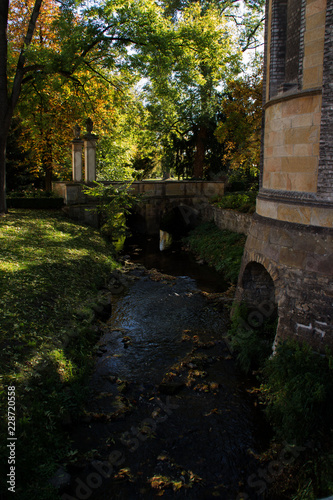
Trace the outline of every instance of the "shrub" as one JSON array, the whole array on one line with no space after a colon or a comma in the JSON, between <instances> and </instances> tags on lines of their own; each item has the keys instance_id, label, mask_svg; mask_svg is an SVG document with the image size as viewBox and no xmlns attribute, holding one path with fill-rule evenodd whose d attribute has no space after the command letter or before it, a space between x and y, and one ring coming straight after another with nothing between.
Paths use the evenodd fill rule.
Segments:
<instances>
[{"instance_id":1,"label":"shrub","mask_svg":"<svg viewBox=\"0 0 333 500\"><path fill-rule=\"evenodd\" d=\"M324 430L330 428L333 408L332 398L333 384L333 356L328 351L326 357L315 353L307 343L300 344L294 340L287 340L279 345L274 356L266 362L263 372L264 382L261 387L263 400L266 404L266 413L278 436L288 440L304 441L319 429Z\"/></svg>"},{"instance_id":2,"label":"shrub","mask_svg":"<svg viewBox=\"0 0 333 500\"><path fill-rule=\"evenodd\" d=\"M82 191L87 195L97 199L97 209L101 217L101 232L106 236L110 236L114 241L128 234L128 229L126 226L126 215L128 215L133 207L139 200L140 196L131 192L131 188L132 182L125 182L121 183L117 186L111 185L104 185L96 181L92 187L87 187Z\"/></svg>"},{"instance_id":3,"label":"shrub","mask_svg":"<svg viewBox=\"0 0 333 500\"><path fill-rule=\"evenodd\" d=\"M26 189L28 190L14 191L9 191L7 194L7 204L8 208L38 209L60 209L63 205L63 198L54 193L50 191L46 191L38 189Z\"/></svg>"},{"instance_id":4,"label":"shrub","mask_svg":"<svg viewBox=\"0 0 333 500\"><path fill-rule=\"evenodd\" d=\"M233 209L245 213L254 213L256 205L256 201L257 191L249 191L247 192L243 192L227 193L222 197L212 202L218 207L226 209Z\"/></svg>"},{"instance_id":5,"label":"shrub","mask_svg":"<svg viewBox=\"0 0 333 500\"><path fill-rule=\"evenodd\" d=\"M276 316L267 319L262 325L258 325L258 328L251 328L248 324L246 320L248 316L249 312L246 305L242 304L235 307L232 319L231 326L228 331L232 348L234 349L237 355L237 360L240 367L243 372L248 373L252 370L258 370L272 353L272 347L276 332Z\"/></svg>"}]
</instances>

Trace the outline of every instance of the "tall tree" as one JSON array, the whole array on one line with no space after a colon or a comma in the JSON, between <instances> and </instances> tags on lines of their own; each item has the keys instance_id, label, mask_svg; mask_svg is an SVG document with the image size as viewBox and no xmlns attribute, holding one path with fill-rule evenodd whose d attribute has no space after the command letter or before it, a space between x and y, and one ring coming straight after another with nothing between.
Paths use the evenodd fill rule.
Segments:
<instances>
[{"instance_id":1,"label":"tall tree","mask_svg":"<svg viewBox=\"0 0 333 500\"><path fill-rule=\"evenodd\" d=\"M163 137L166 156L172 164L174 157L167 152L172 146L175 136L181 143L186 136L193 149L191 157L193 175L198 178L204 176L211 158L211 147L212 123L216 119L219 112L221 89L225 88L225 82L235 78L242 70L242 52L258 46L263 19L262 12L262 1L253 1L241 12L239 8L239 2L206 0L194 2L183 0L165 0L165 10L171 16L175 41L178 45L178 52L170 52L171 57L159 57L158 60L151 59L152 68L147 67L147 76L149 80L147 87L152 113L156 115L155 126Z\"/></svg>"},{"instance_id":2,"label":"tall tree","mask_svg":"<svg viewBox=\"0 0 333 500\"><path fill-rule=\"evenodd\" d=\"M262 104L262 64L254 66L254 72L250 75L245 75L237 79L229 81L226 88L225 97L221 104L221 112L223 116L216 129L215 134L219 142L224 144L224 154L222 160L226 170L231 174L240 179L255 181L259 174L260 151Z\"/></svg>"},{"instance_id":3,"label":"tall tree","mask_svg":"<svg viewBox=\"0 0 333 500\"><path fill-rule=\"evenodd\" d=\"M8 27L17 30L15 24L8 24L8 14L9 0L0 2L0 164L0 213L6 212L6 199L5 195L6 183L5 157L6 145L11 122L23 85L34 84L37 88L42 89L47 76L57 74L71 81L84 92L85 84L87 71L103 79L120 91L125 82L119 76L120 70L124 65L124 60L130 57L129 48L134 47L161 48L160 35L163 22L160 10L150 0L140 0L133 9L132 3L118 0L111 0L104 2L103 6L88 4L88 8L79 12L77 8L79 2L64 0L60 3L58 14L52 23L52 31L55 35L51 44L43 43L34 43L34 38L41 34L36 31L38 17L42 8L48 0L31 0L26 3L31 14L28 23L19 23L25 34L23 42L18 51L17 60L13 77L8 71L16 52L12 50L10 61L8 57ZM128 81L133 80L128 72Z\"/></svg>"},{"instance_id":4,"label":"tall tree","mask_svg":"<svg viewBox=\"0 0 333 500\"><path fill-rule=\"evenodd\" d=\"M14 79L12 85L11 91L8 93L7 54L8 45L7 36L9 0L2 0L0 3L0 213L7 212L6 201L6 145L14 110L17 104L21 90L23 79L27 71L26 62L26 51L29 47L31 43L42 4L42 0L36 0L31 15L21 49L19 53Z\"/></svg>"},{"instance_id":5,"label":"tall tree","mask_svg":"<svg viewBox=\"0 0 333 500\"><path fill-rule=\"evenodd\" d=\"M32 102L32 88L39 97L39 109L47 120L37 118L32 128L43 132L45 150L44 159L48 164L54 163L54 150L50 154L49 136L55 130L45 128L45 122L53 121L58 103L64 110L64 103L52 95L62 96L68 81L71 85L71 100L75 94L86 93L93 76L113 87L118 95L133 84L136 78L143 77L149 78L151 90L150 95L146 95L145 106L148 97L151 107L160 110L161 122L157 129L161 143L171 145L173 132L180 136L195 131L197 173L201 176L207 133L207 125L215 100L216 90L221 80L236 72L242 46L237 44L233 31L240 19L234 13L235 0L191 2L178 1L179 5L148 0L113 0L81 2L77 0L27 0L23 3L16 0L11 0L10 5L15 6L18 13L23 6L28 7L20 22L8 22L8 10L9 0L0 2L0 212L6 212L5 191L5 150L10 124L23 87L25 103ZM40 15L49 6L54 6L53 19L48 30L38 24ZM243 48L247 46L257 33L256 20L251 18L245 30ZM12 34L9 50L7 41L8 27ZM254 6L263 0L248 0L248 4ZM21 39L24 30L24 43L13 42ZM31 135L36 144L37 132ZM143 156L137 150L133 157Z\"/></svg>"}]
</instances>

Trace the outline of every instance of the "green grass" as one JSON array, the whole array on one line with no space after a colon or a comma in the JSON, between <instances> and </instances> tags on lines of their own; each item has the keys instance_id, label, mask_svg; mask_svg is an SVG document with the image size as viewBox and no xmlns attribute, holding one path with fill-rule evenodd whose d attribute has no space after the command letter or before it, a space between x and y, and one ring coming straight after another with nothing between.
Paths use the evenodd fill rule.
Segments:
<instances>
[{"instance_id":1,"label":"green grass","mask_svg":"<svg viewBox=\"0 0 333 500\"><path fill-rule=\"evenodd\" d=\"M233 283L237 282L246 236L226 230L221 230L212 222L207 222L200 225L192 231L189 234L184 240L189 247L191 251L198 255L217 270L223 272L226 278Z\"/></svg>"},{"instance_id":2,"label":"green grass","mask_svg":"<svg viewBox=\"0 0 333 500\"><path fill-rule=\"evenodd\" d=\"M17 490L19 499L48 499L57 498L48 484L48 478L57 467L57 461L66 454L69 446L61 422L68 413L74 420L85 395L85 381L91 367L91 349L96 341L96 329L92 322L91 307L101 293L101 288L106 285L111 271L117 266L111 245L103 239L97 231L69 220L58 211L44 211L14 210L0 219L0 352L1 436L7 436L7 386L16 386ZM6 463L8 452L3 438L0 450L0 460ZM7 490L7 485L1 483L1 489ZM6 481L4 473L1 480Z\"/></svg>"}]
</instances>

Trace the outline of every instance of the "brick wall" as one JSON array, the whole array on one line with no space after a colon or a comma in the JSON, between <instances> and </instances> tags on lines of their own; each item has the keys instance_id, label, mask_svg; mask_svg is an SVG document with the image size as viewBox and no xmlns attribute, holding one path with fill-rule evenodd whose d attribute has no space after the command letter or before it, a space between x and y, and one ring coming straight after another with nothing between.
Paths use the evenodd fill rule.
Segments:
<instances>
[{"instance_id":1,"label":"brick wall","mask_svg":"<svg viewBox=\"0 0 333 500\"><path fill-rule=\"evenodd\" d=\"M333 2L330 1L327 8L324 53L323 93L323 99L321 125L320 150L320 155L318 175L318 197L327 201L333 202L333 112L333 90L332 86L333 78Z\"/></svg>"},{"instance_id":2,"label":"brick wall","mask_svg":"<svg viewBox=\"0 0 333 500\"><path fill-rule=\"evenodd\" d=\"M325 29L326 7L326 0L307 0L305 16L306 21L304 39L303 79L302 86L303 89L321 87L323 79L323 67L324 47Z\"/></svg>"},{"instance_id":3,"label":"brick wall","mask_svg":"<svg viewBox=\"0 0 333 500\"><path fill-rule=\"evenodd\" d=\"M273 0L272 4L270 32L270 51L269 96L271 97L277 94L279 88L284 81L285 75L285 62L286 44L287 22L287 12L288 0Z\"/></svg>"}]
</instances>

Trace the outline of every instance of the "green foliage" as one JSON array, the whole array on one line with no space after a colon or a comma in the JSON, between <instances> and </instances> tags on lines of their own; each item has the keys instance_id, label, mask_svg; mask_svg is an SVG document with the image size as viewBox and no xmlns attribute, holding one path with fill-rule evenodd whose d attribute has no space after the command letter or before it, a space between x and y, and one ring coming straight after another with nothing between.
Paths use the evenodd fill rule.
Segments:
<instances>
[{"instance_id":1,"label":"green foliage","mask_svg":"<svg viewBox=\"0 0 333 500\"><path fill-rule=\"evenodd\" d=\"M15 208L38 209L60 209L63 205L63 198L52 192L36 189L29 189L18 191L9 191L7 198L7 204L8 208Z\"/></svg>"},{"instance_id":2,"label":"green foliage","mask_svg":"<svg viewBox=\"0 0 333 500\"><path fill-rule=\"evenodd\" d=\"M256 206L256 201L257 191L249 191L247 192L243 192L227 193L217 200L213 200L213 204L218 207L228 209L233 209L245 213L254 213Z\"/></svg>"},{"instance_id":3,"label":"green foliage","mask_svg":"<svg viewBox=\"0 0 333 500\"><path fill-rule=\"evenodd\" d=\"M293 498L293 500L316 500L319 498L323 498L333 494L333 460L332 441L333 437L331 432L331 435L327 434L323 440L323 446L319 442L317 448L313 449L312 455L303 464L298 476L298 485L297 492Z\"/></svg>"},{"instance_id":4,"label":"green foliage","mask_svg":"<svg viewBox=\"0 0 333 500\"><path fill-rule=\"evenodd\" d=\"M234 170L229 170L227 176L228 181L227 186L227 192L248 191L258 191L259 185L258 171L257 167L253 173L251 169L247 169L246 166L241 166Z\"/></svg>"},{"instance_id":5,"label":"green foliage","mask_svg":"<svg viewBox=\"0 0 333 500\"><path fill-rule=\"evenodd\" d=\"M74 424L78 417L83 400L86 395L86 380L92 366L92 348L96 341L96 330L93 324L93 313L82 318L81 311L91 309L101 288L107 284L111 272L117 265L114 259L112 246L102 238L98 232L88 227L79 225L67 219L59 212L12 210L0 220L0 367L0 390L1 434L6 435L6 414L7 408L6 389L8 385L16 385L17 439L17 497L23 500L50 500L57 497L48 482L50 476L58 467L57 462L65 456L70 445L62 423L69 414ZM1 441L0 458L6 457L5 440ZM6 491L6 476L2 475L1 490Z\"/></svg>"},{"instance_id":6,"label":"green foliage","mask_svg":"<svg viewBox=\"0 0 333 500\"><path fill-rule=\"evenodd\" d=\"M218 270L224 273L225 277L233 283L237 282L246 236L226 230L222 231L216 227L213 222L208 222L200 225L192 231L189 234L184 240L188 245L191 251L197 254L207 262Z\"/></svg>"},{"instance_id":7,"label":"green foliage","mask_svg":"<svg viewBox=\"0 0 333 500\"><path fill-rule=\"evenodd\" d=\"M261 387L263 398L266 405L266 413L273 424L278 436L289 441L303 442L314 434L325 432L331 428L333 405L332 401L333 381L333 356L328 350L325 357L313 351L307 343L300 344L294 340L288 340L279 344L275 355L266 362L263 372L264 382Z\"/></svg>"},{"instance_id":8,"label":"green foliage","mask_svg":"<svg viewBox=\"0 0 333 500\"><path fill-rule=\"evenodd\" d=\"M235 77L241 70L242 50L258 43L262 26L262 2L248 3L242 9L237 3L223 2L181 2L176 5L165 2L109 0L105 2L66 2L60 5L44 1L30 47L25 50L26 65L21 95L15 114L15 127L8 147L10 188L14 188L17 181L24 182L32 176L50 189L52 176L69 181L71 172L68 150L75 122L82 124L88 116L92 116L99 136L97 180L131 180L133 168L142 170L147 175L160 167L163 160L165 172L172 167L177 175L192 175L194 166L199 164L200 177L221 172L224 147L213 133L221 119L222 82ZM9 79L11 84L16 66L16 61L26 27L22 19L29 17L30 1L24 7L16 0L11 3L9 30ZM202 158L197 152L200 145Z\"/></svg>"},{"instance_id":9,"label":"green foliage","mask_svg":"<svg viewBox=\"0 0 333 500\"><path fill-rule=\"evenodd\" d=\"M261 325L256 328L250 327L247 321L250 312L244 304L235 306L230 327L228 333L232 347L235 351L237 355L237 360L242 371L248 373L252 370L256 370L260 368L268 357L272 354L272 348L277 326L275 316L270 317Z\"/></svg>"},{"instance_id":10,"label":"green foliage","mask_svg":"<svg viewBox=\"0 0 333 500\"><path fill-rule=\"evenodd\" d=\"M246 182L247 189L249 184L253 184L258 181L260 158L261 129L262 109L262 63L255 65L254 70L252 74L233 79L228 81L225 90L225 97L221 104L221 111L222 117L216 129L215 134L218 140L224 144L224 156L222 160L225 170L228 170L228 174L236 180Z\"/></svg>"},{"instance_id":11,"label":"green foliage","mask_svg":"<svg viewBox=\"0 0 333 500\"><path fill-rule=\"evenodd\" d=\"M106 235L111 236L113 240L117 240L127 233L126 221L126 217L130 212L131 208L139 201L140 197L131 191L132 182L124 183L120 183L117 185L106 185L95 181L94 186L84 188L83 192L87 195L98 199L97 209L102 217L101 228L102 233Z\"/></svg>"}]
</instances>

